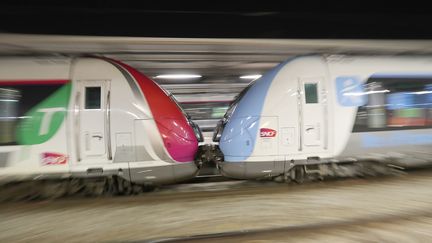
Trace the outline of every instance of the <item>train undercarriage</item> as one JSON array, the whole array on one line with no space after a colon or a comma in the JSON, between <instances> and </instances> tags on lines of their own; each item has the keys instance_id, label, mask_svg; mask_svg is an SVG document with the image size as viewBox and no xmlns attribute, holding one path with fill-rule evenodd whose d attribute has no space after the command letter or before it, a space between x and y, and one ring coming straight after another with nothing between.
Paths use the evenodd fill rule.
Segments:
<instances>
[{"instance_id":1,"label":"train undercarriage","mask_svg":"<svg viewBox=\"0 0 432 243\"><path fill-rule=\"evenodd\" d=\"M0 201L33 200L37 200L52 199L66 197L87 197L110 196L135 195L155 190L160 185L142 184L138 184L125 179L117 175L112 175L108 176L81 177L49 178L37 178L8 182L0 184ZM275 174L269 173L253 180L260 180L273 181L281 183L295 183L299 184L312 181L342 178L365 177L372 177L390 175L398 175L406 173L404 168L388 162L368 161L343 161L339 162L325 161L316 160L298 161L290 161L285 163L285 168L283 173ZM217 145L205 145L200 147L199 151L196 158L196 165L201 169L196 178L184 182L187 183L199 183L206 182L207 178L222 177L220 173L221 165L223 165L223 157ZM228 177L223 180L231 180Z\"/></svg>"}]
</instances>

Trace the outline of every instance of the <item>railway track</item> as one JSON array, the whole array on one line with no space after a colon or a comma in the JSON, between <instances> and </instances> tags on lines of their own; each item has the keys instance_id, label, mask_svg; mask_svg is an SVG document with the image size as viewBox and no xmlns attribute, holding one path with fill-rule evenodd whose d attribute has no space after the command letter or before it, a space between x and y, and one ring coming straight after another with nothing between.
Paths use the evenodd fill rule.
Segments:
<instances>
[{"instance_id":1,"label":"railway track","mask_svg":"<svg viewBox=\"0 0 432 243\"><path fill-rule=\"evenodd\" d=\"M248 181L229 181L193 183L167 186L140 196L97 198L65 198L58 200L4 203L0 208L0 241L9 242L43 241L48 242L70 241L81 242L162 242L175 240L181 242L248 242L256 240L263 242L281 241L308 242L324 241L331 242L355 242L367 240L374 242L412 242L415 238L426 243L432 236L432 222L431 209L432 192L429 185L432 183L431 170L410 171L406 175L365 178L353 178L306 182L302 184L286 184L269 181L264 182Z\"/></svg>"}]
</instances>

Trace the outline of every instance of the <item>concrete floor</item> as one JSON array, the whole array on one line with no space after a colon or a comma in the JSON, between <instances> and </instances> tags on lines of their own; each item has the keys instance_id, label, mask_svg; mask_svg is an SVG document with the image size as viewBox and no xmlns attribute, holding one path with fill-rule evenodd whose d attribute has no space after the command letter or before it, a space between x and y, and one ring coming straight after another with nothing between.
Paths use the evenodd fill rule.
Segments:
<instances>
[{"instance_id":1,"label":"concrete floor","mask_svg":"<svg viewBox=\"0 0 432 243\"><path fill-rule=\"evenodd\" d=\"M0 242L111 242L142 241L153 239L246 230L278 228L285 227L281 230L269 231L235 239L224 239L223 242L317 242L396 242L425 242L432 238L432 171L424 171L401 176L367 180L361 179L353 179L325 182L317 182L300 185L248 182L225 182L193 185L171 186L159 191L133 197L101 198L72 198L53 201L8 203L0 204ZM207 239L208 242L218 242L218 239Z\"/></svg>"}]
</instances>

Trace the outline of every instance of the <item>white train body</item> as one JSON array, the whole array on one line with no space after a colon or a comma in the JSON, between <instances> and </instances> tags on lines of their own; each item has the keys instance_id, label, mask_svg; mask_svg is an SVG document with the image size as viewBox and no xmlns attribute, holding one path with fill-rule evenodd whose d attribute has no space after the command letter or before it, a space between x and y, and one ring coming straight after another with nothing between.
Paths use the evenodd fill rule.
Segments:
<instances>
[{"instance_id":1,"label":"white train body","mask_svg":"<svg viewBox=\"0 0 432 243\"><path fill-rule=\"evenodd\" d=\"M288 60L267 73L250 85L233 104L218 127L216 137L219 137L219 145L225 160L219 164L220 170L226 176L238 178L255 178L276 176L291 170L295 164L365 160L386 161L403 166L423 165L432 162L432 57L394 56L305 56Z\"/></svg>"},{"instance_id":2,"label":"white train body","mask_svg":"<svg viewBox=\"0 0 432 243\"><path fill-rule=\"evenodd\" d=\"M6 180L41 178L60 178L76 176L92 177L97 176L119 176L136 183L146 183L153 184L173 182L193 177L198 170L193 161L198 145L193 128L173 99L152 81L125 64L113 60L93 58L1 58L0 63L0 178Z\"/></svg>"}]
</instances>

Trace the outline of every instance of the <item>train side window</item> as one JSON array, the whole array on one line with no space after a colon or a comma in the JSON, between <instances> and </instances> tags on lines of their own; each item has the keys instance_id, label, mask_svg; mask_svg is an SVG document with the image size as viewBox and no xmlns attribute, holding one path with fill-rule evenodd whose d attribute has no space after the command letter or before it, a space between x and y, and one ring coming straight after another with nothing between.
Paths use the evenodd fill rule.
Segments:
<instances>
[{"instance_id":1,"label":"train side window","mask_svg":"<svg viewBox=\"0 0 432 243\"><path fill-rule=\"evenodd\" d=\"M0 88L0 145L11 145L15 142L16 138L15 133L16 127L19 117L18 112L19 114L19 103L21 99L21 93L19 90L11 88Z\"/></svg>"},{"instance_id":2,"label":"train side window","mask_svg":"<svg viewBox=\"0 0 432 243\"><path fill-rule=\"evenodd\" d=\"M428 82L423 80L416 82L414 79L409 82L398 84L394 84L391 86L392 92L387 95L387 110L388 114L387 119L387 127L422 127L431 125L430 109L431 107L431 85L427 83Z\"/></svg>"},{"instance_id":3,"label":"train side window","mask_svg":"<svg viewBox=\"0 0 432 243\"><path fill-rule=\"evenodd\" d=\"M365 87L368 103L358 108L356 119L353 132L384 131L389 130L432 128L432 78L426 77L382 77L376 78L372 77L366 82Z\"/></svg>"},{"instance_id":4,"label":"train side window","mask_svg":"<svg viewBox=\"0 0 432 243\"><path fill-rule=\"evenodd\" d=\"M305 98L306 104L314 104L318 103L318 98L317 83L305 83L304 86L305 94Z\"/></svg>"},{"instance_id":5,"label":"train side window","mask_svg":"<svg viewBox=\"0 0 432 243\"><path fill-rule=\"evenodd\" d=\"M85 109L100 109L101 107L101 87L86 87L85 90Z\"/></svg>"},{"instance_id":6,"label":"train side window","mask_svg":"<svg viewBox=\"0 0 432 243\"><path fill-rule=\"evenodd\" d=\"M58 91L64 84L38 84L37 82L21 83L17 82L17 84L3 84L0 81L0 146L4 146L17 145L19 139L18 134L20 134L20 129L27 129L27 126L20 126L21 122L30 117L28 113L33 109Z\"/></svg>"}]
</instances>

